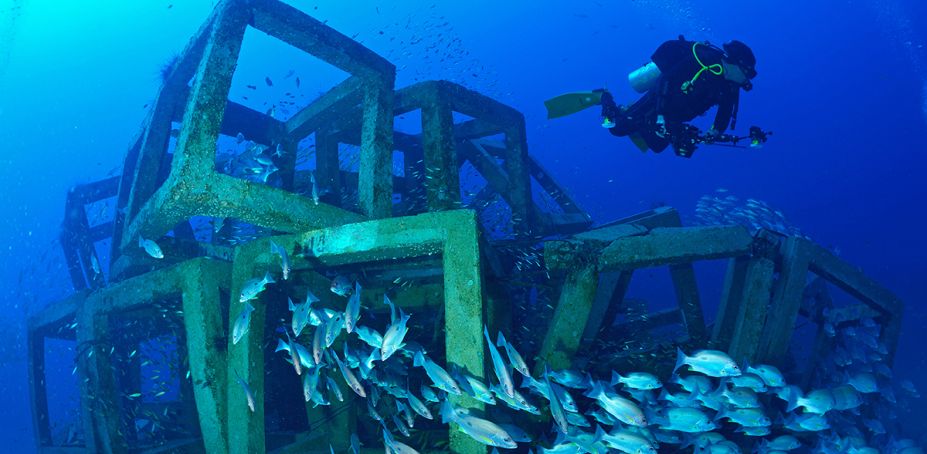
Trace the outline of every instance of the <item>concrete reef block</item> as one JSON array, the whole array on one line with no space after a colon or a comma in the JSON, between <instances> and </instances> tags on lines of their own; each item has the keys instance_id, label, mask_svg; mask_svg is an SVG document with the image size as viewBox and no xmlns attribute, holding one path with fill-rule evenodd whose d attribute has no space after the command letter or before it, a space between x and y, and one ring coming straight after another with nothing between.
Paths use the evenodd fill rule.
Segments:
<instances>
[{"instance_id":1,"label":"concrete reef block","mask_svg":"<svg viewBox=\"0 0 927 454\"><path fill-rule=\"evenodd\" d=\"M107 336L109 316L147 307L160 300L178 297L182 299L183 321L192 382L196 385L193 390L204 448L224 452L226 436L224 431L226 383L224 374L215 373L225 370L225 354L220 342L224 337L221 313L220 289L228 289L230 268L227 263L205 258L200 258L125 280L89 295L78 313L77 337L79 346L86 346L86 351L79 349L79 371L84 379L81 386L82 410L86 437L91 451L128 452L129 448L123 434L119 431L118 396L113 367L103 341Z\"/></svg>"},{"instance_id":2,"label":"concrete reef block","mask_svg":"<svg viewBox=\"0 0 927 454\"><path fill-rule=\"evenodd\" d=\"M285 191L222 175L215 171L215 148L229 104L228 94L246 28L250 25L351 73L352 77L323 99L321 107L327 107L346 99L359 99L363 106L359 195L361 207L366 216L383 217L390 215L392 193L390 167L392 148L392 108L395 67L371 51L294 8L274 0L226 0L219 4L209 22L209 30L197 36L185 52L180 68L188 71L190 59L200 58L186 102L181 130L168 179L156 190L139 186L139 207L119 239L122 249L129 250L139 237L158 238L180 222L195 216L233 218L279 231L292 232L360 221L365 217L325 204L315 205L311 200ZM271 127L283 142L301 140L293 134L312 132L306 128L324 109L311 105L288 122ZM180 87L168 87L161 94L165 105L156 109L157 119L148 128L163 128L172 116L169 106L181 98ZM151 150L145 149L140 159L152 162L163 141L153 131L146 135L146 144L150 141ZM137 170L152 169L152 163Z\"/></svg>"},{"instance_id":3,"label":"concrete reef block","mask_svg":"<svg viewBox=\"0 0 927 454\"><path fill-rule=\"evenodd\" d=\"M238 295L245 281L278 268L278 258L269 252L271 241L286 249L290 257L292 273L348 265L424 258L426 266L433 267L433 258L440 257L443 270L445 333L445 351L447 362L462 367L478 378L485 378L485 360L482 345L482 326L485 312L476 214L470 209L427 213L415 216L368 221L315 230L298 234L259 239L237 248L232 273L231 294ZM228 381L234 380L237 374L250 385L256 401L255 413L251 412L244 403L240 388L228 388L228 421L229 447L234 452L264 452L264 358L262 345L266 320L266 312L260 299L252 304L256 310L251 314L251 330L236 344L229 343ZM450 430L451 452L485 452L485 447L456 430ZM233 297L229 313L231 323L245 305ZM482 405L472 400L459 400L456 404L482 409Z\"/></svg>"}]
</instances>

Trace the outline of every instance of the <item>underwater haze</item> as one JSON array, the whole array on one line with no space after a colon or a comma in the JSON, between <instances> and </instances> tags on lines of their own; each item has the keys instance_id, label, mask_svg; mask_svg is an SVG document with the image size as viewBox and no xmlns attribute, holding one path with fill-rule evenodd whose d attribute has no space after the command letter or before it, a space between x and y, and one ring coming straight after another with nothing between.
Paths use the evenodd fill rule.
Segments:
<instances>
[{"instance_id":1,"label":"underwater haze","mask_svg":"<svg viewBox=\"0 0 927 454\"><path fill-rule=\"evenodd\" d=\"M927 2L916 0L731 1L714 0L470 1L285 1L381 55L396 66L396 89L426 80L449 80L480 92L525 113L528 151L599 225L660 206L676 207L686 225L752 222L809 238L862 270L905 302L904 322L893 369L893 377L927 393L927 351L923 347L927 317L927 211ZM46 305L74 293L58 239L69 188L120 174L124 156L156 98L165 71L213 10L215 0L0 0L0 206L4 207L0 235L0 452L35 452L26 362L25 319ZM642 153L629 139L608 134L597 107L549 121L543 101L561 94L607 88L619 104L630 104L640 96L628 85L628 74L647 62L659 45L679 36L719 44L736 38L751 46L757 60L753 90L741 94L736 134L755 124L773 133L760 149L702 145L691 158L676 157L671 150ZM341 81L346 74L317 62L304 63L257 34L245 43L230 98L261 112L269 111L292 83L299 83L314 96ZM75 366L67 352L56 351L47 362L50 412L60 421L79 418L79 398L69 381ZM927 447L927 401L913 395L898 409L897 436ZM634 287L635 297L672 297L655 280L650 286ZM749 201L771 217L759 220L734 210ZM454 423L465 417L441 403L431 409ZM711 204L717 195L736 197L736 204ZM713 110L693 123L708 130ZM597 401L596 384L586 383L592 401ZM703 210L715 210L723 215L706 218ZM410 352L409 368L420 361ZM335 371L345 393L351 392Z\"/></svg>"}]
</instances>

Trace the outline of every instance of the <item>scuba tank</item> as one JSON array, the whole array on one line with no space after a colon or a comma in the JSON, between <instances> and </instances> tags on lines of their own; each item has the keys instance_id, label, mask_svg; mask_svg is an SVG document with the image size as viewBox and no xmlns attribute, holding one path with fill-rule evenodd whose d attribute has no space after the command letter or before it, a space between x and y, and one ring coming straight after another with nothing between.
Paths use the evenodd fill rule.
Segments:
<instances>
[{"instance_id":1,"label":"scuba tank","mask_svg":"<svg viewBox=\"0 0 927 454\"><path fill-rule=\"evenodd\" d=\"M639 93L644 93L646 92L655 86L657 80L661 74L661 72L655 62L650 62L630 73L628 76L629 83L634 90Z\"/></svg>"}]
</instances>

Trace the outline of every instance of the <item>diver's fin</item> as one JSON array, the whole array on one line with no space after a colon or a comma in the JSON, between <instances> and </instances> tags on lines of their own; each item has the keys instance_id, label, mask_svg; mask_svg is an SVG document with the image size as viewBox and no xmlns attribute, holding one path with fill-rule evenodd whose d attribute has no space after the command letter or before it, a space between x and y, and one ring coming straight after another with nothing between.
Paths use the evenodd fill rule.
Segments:
<instances>
[{"instance_id":1,"label":"diver's fin","mask_svg":"<svg viewBox=\"0 0 927 454\"><path fill-rule=\"evenodd\" d=\"M644 138L638 132L633 134L629 135L630 140L640 149L640 151L644 152L648 151L649 147Z\"/></svg>"},{"instance_id":2,"label":"diver's fin","mask_svg":"<svg viewBox=\"0 0 927 454\"><path fill-rule=\"evenodd\" d=\"M552 119L574 114L590 107L600 105L603 92L599 91L596 92L590 91L588 92L567 93L550 99L544 102L548 113L548 119Z\"/></svg>"}]
</instances>

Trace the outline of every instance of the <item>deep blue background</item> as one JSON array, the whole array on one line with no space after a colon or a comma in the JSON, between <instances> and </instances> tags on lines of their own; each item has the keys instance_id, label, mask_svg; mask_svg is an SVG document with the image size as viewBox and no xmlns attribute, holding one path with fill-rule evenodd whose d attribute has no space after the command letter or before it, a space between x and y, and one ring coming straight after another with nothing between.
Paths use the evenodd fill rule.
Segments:
<instances>
[{"instance_id":1,"label":"deep blue background","mask_svg":"<svg viewBox=\"0 0 927 454\"><path fill-rule=\"evenodd\" d=\"M926 316L924 219L927 116L927 6L919 0L776 2L652 0L597 2L533 1L402 2L400 6L367 1L351 6L294 0L289 2L359 40L398 65L398 88L423 79L449 79L487 93L523 111L527 115L530 150L598 221L609 221L664 202L691 216L697 198L722 186L740 197L761 199L782 210L789 219L819 243L839 249L842 256L897 293L908 305L896 371L927 391L922 329ZM68 186L100 179L121 164L126 149L158 88L158 66L183 47L211 9L213 1L116 1L0 0L0 275L0 317L21 323L24 309L67 295L67 280L55 240ZM740 128L756 123L776 132L763 150L701 149L692 160L638 152L627 140L615 139L598 126L598 115L592 111L551 122L545 120L542 100L564 92L608 86L620 102L633 100L625 75L646 61L656 46L680 34L717 43L736 37L750 44L759 58L755 90L741 97ZM0 443L32 443L24 363L16 360L0 368ZM246 45L240 80L259 84L266 74L279 81L293 65L271 60L274 51ZM333 72L299 71L309 93L330 87ZM64 410L75 401L53 395L51 406ZM63 362L54 366L67 375L73 364ZM29 270L25 286L17 282L23 269ZM50 259L40 262L40 253L51 250Z\"/></svg>"}]
</instances>

